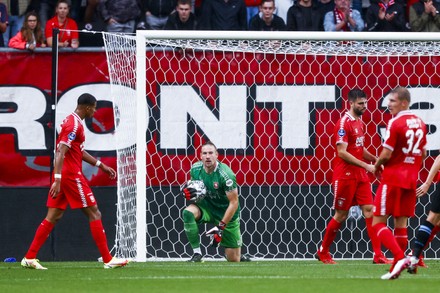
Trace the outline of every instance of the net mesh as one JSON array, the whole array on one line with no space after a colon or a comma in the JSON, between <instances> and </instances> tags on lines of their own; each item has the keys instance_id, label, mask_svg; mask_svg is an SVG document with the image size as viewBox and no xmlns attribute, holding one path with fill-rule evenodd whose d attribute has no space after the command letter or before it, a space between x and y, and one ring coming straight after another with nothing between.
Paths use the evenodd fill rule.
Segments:
<instances>
[{"instance_id":1,"label":"net mesh","mask_svg":"<svg viewBox=\"0 0 440 293\"><path fill-rule=\"evenodd\" d=\"M440 107L434 96L440 93L439 42L373 41L339 41L197 40L196 39L145 39L146 54L145 65L146 80L141 82L146 91L148 108L147 127L146 189L147 210L146 219L137 219L135 214L136 196L135 165L134 145L118 150L118 217L116 243L118 254L127 257L136 257L136 220L146 225L147 235L146 253L148 258L175 258L190 257L192 251L184 233L181 213L186 204L179 194L179 186L188 179L191 164L198 160L201 143L209 139L219 147L220 160L228 164L237 175L241 208L241 227L243 238L243 253L262 258L313 258L326 226L332 215L331 166L334 150L331 140L334 124L347 108L346 95L354 86L363 89L369 97L368 110L362 117L366 127L365 145L370 152L378 155L381 148L381 138L390 115L386 110L386 94L396 86L408 86L414 98L411 109L429 125L428 147L430 154L419 177L424 180L440 145L435 125L439 125ZM136 42L134 37L120 35L104 34L112 85L119 85L132 89L127 93L114 94L115 118L119 109L127 107L135 113L133 105L124 106L135 101ZM359 208L354 207L330 250L335 258L372 258L372 253L364 222ZM424 219L429 206L429 195L418 200L415 218L410 220L409 239L413 238L415 230ZM208 257L222 258L222 251L208 247L209 240L201 236L203 253ZM439 257L440 251L436 239L426 251L427 257ZM134 124L127 129L116 128L116 134L131 135L140 130ZM372 177L373 190L379 183ZM200 226L200 234L210 227Z\"/></svg>"}]
</instances>

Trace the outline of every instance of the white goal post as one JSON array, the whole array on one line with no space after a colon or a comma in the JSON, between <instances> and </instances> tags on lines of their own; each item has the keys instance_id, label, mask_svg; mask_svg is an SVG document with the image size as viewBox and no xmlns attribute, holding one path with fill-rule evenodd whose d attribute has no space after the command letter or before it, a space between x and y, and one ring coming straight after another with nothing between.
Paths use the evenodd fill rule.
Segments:
<instances>
[{"instance_id":1,"label":"white goal post","mask_svg":"<svg viewBox=\"0 0 440 293\"><path fill-rule=\"evenodd\" d=\"M331 139L334 123L347 108L346 93L355 86L363 89L369 97L368 110L363 116L366 127L366 146L372 153L379 154L383 130L391 115L386 110L386 95L395 86L408 86L413 99L411 108L429 124L428 146L429 154L419 178L423 181L440 147L440 33L300 32L174 31L144 30L136 32L136 37L104 33L115 114L115 137L120 140L118 150L118 218L115 245L116 254L138 260L190 257L192 252L183 230L181 212L185 205L184 200L178 196L180 185L187 179L191 164L198 160L199 147L203 141L211 140L219 147L220 159L230 165L240 186L241 226L243 237L243 252L257 258L278 259L313 259L327 223L332 215L331 166L334 150ZM348 220L341 230L331 251L335 258L372 258L372 253L364 223L357 209L352 209ZM424 219L429 207L429 195L418 202L415 218L410 221L409 240L413 238L415 230ZM118 112L130 111L135 122L125 129L119 129ZM221 258L222 252L205 246L207 242L202 236L202 249L207 257ZM428 258L440 258L440 245L436 239L426 252ZM136 141L131 147L126 147L126 141ZM137 90L124 92L123 87ZM373 188L379 183L372 178Z\"/></svg>"}]
</instances>

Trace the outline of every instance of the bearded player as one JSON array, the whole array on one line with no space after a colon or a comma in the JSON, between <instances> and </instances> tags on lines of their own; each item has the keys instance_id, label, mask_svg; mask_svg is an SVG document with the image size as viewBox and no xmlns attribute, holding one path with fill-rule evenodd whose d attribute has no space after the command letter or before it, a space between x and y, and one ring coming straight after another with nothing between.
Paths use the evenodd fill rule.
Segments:
<instances>
[{"instance_id":1,"label":"bearded player","mask_svg":"<svg viewBox=\"0 0 440 293\"><path fill-rule=\"evenodd\" d=\"M112 257L109 251L106 236L101 219L101 213L98 208L96 200L82 172L82 160L99 168L113 179L117 176L114 169L106 165L89 154L84 148L85 136L83 122L84 118L92 118L96 110L97 101L95 97L86 93L79 96L75 111L66 117L61 125L61 129L57 141L57 146L54 161L54 172L53 181L49 191L47 203L48 210L45 218L38 227L33 240L29 249L25 256L21 261L21 265L25 268L43 270L47 269L42 266L36 258L37 254L42 246L45 242L57 222L61 219L68 205L73 209L81 209L88 219L92 236L101 255L106 269L122 267L128 263L128 260Z\"/></svg>"},{"instance_id":2,"label":"bearded player","mask_svg":"<svg viewBox=\"0 0 440 293\"><path fill-rule=\"evenodd\" d=\"M183 210L184 229L187 237L193 250L193 255L189 262L203 262L203 257L200 246L199 228L198 225L204 223L209 223L217 225L205 233L212 238L211 246L216 247L219 245L224 246L226 259L231 262L249 261L247 258L242 258L241 253L242 240L240 229L240 210L238 190L236 181L236 177L232 170L226 165L218 160L218 152L216 146L211 142L207 142L202 145L201 152L201 160L192 165L190 172L191 180L202 180L206 187L206 196L201 200L191 204ZM188 193L187 186L183 185L182 193Z\"/></svg>"},{"instance_id":3,"label":"bearded player","mask_svg":"<svg viewBox=\"0 0 440 293\"><path fill-rule=\"evenodd\" d=\"M371 184L367 172L373 172L375 166L366 162L375 162L377 158L369 152L364 146L364 125L360 118L366 110L367 101L365 92L359 89L353 89L348 94L348 100L350 108L337 122L334 133L336 153L333 163L334 172L333 179L334 198L333 207L335 210L335 214L328 224L320 247L316 256L320 261L326 264L336 264L329 252L330 245L332 244L342 224L347 218L351 207L359 204L366 221L367 232L371 240L374 254L373 263L379 264L390 263L390 261L382 254L380 241L374 232L372 227L373 207L373 198L371 188Z\"/></svg>"}]
</instances>

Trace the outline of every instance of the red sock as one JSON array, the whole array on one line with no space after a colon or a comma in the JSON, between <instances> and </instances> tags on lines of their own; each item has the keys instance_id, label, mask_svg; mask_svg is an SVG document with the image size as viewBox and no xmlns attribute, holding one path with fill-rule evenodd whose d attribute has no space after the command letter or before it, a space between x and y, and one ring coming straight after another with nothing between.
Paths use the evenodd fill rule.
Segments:
<instances>
[{"instance_id":1,"label":"red sock","mask_svg":"<svg viewBox=\"0 0 440 293\"><path fill-rule=\"evenodd\" d=\"M89 223L92 235L93 238L103 259L104 264L105 263L109 262L112 258L112 257L109 251L107 241L106 235L101 220L96 220Z\"/></svg>"},{"instance_id":2,"label":"red sock","mask_svg":"<svg viewBox=\"0 0 440 293\"><path fill-rule=\"evenodd\" d=\"M53 229L54 226L55 225L45 219L41 222L41 223L37 229L33 240L28 251L25 256L28 259L35 259L42 245L43 245Z\"/></svg>"},{"instance_id":3,"label":"red sock","mask_svg":"<svg viewBox=\"0 0 440 293\"><path fill-rule=\"evenodd\" d=\"M406 253L408 246L408 241L407 228L395 228L394 231L394 236L399 246L403 252L404 253Z\"/></svg>"},{"instance_id":4,"label":"red sock","mask_svg":"<svg viewBox=\"0 0 440 293\"><path fill-rule=\"evenodd\" d=\"M393 255L395 260L399 260L403 258L404 257L404 253L397 242L391 230L383 223L379 223L373 226L373 227L376 232L378 237L380 241L385 247L391 251Z\"/></svg>"},{"instance_id":5,"label":"red sock","mask_svg":"<svg viewBox=\"0 0 440 293\"><path fill-rule=\"evenodd\" d=\"M333 242L340 228L341 224L342 223L337 222L333 217L328 224L326 230L321 246L320 251L323 252L328 252L330 246Z\"/></svg>"},{"instance_id":6,"label":"red sock","mask_svg":"<svg viewBox=\"0 0 440 293\"><path fill-rule=\"evenodd\" d=\"M381 250L381 244L380 239L379 239L375 230L372 226L372 218L365 218L367 232L371 241L372 247L374 254L374 255L378 255L378 256L383 254Z\"/></svg>"}]
</instances>

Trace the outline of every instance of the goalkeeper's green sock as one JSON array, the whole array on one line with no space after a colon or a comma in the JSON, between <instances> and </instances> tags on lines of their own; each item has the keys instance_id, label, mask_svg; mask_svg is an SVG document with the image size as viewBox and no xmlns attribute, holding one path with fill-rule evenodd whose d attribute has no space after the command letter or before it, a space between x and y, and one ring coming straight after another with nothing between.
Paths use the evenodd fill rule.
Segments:
<instances>
[{"instance_id":1,"label":"goalkeeper's green sock","mask_svg":"<svg viewBox=\"0 0 440 293\"><path fill-rule=\"evenodd\" d=\"M184 229L186 234L192 248L195 249L200 247L199 229L197 224L193 213L189 211L185 210L183 211Z\"/></svg>"}]
</instances>

